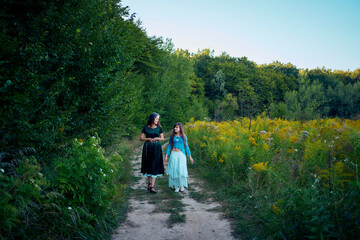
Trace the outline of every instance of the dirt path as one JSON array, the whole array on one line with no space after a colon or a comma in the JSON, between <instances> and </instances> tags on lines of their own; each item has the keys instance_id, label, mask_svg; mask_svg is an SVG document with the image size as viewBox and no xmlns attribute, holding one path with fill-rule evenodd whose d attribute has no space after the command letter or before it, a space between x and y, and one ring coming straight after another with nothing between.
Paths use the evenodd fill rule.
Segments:
<instances>
[{"instance_id":1,"label":"dirt path","mask_svg":"<svg viewBox=\"0 0 360 240\"><path fill-rule=\"evenodd\" d=\"M234 239L231 234L230 222L222 217L222 213L218 211L220 209L220 205L209 198L202 194L201 184L190 175L188 179L189 187L182 193L175 193L167 185L168 177L164 176L158 179L156 184L157 194L152 194L146 191L146 179L142 177L140 172L141 158L141 148L137 148L135 152L132 161L132 172L134 180L129 202L131 210L128 214L127 219L115 232L111 240L138 239L174 239L220 239L224 240L229 239Z\"/></svg>"}]
</instances>

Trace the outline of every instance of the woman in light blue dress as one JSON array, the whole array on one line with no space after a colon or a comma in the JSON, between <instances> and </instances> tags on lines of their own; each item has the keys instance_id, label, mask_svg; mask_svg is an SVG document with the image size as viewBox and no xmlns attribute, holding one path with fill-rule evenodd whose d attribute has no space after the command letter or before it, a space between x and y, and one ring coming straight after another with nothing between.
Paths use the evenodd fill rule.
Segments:
<instances>
[{"instance_id":1,"label":"woman in light blue dress","mask_svg":"<svg viewBox=\"0 0 360 240\"><path fill-rule=\"evenodd\" d=\"M182 123L175 123L172 134L170 138L165 158L165 164L169 158L169 161L166 173L169 177L169 187L175 188L175 192L180 192L184 191L185 187L188 187L187 178L188 178L187 161L187 157L188 155L192 164L193 160L191 156L191 152L188 145L187 138L184 132Z\"/></svg>"}]
</instances>

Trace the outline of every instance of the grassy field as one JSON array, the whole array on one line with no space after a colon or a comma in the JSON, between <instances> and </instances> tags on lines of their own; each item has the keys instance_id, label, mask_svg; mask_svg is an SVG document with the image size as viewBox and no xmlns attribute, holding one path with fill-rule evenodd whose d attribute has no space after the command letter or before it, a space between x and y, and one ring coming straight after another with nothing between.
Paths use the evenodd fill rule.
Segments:
<instances>
[{"instance_id":1,"label":"grassy field","mask_svg":"<svg viewBox=\"0 0 360 240\"><path fill-rule=\"evenodd\" d=\"M270 119L265 116L261 116L251 120L246 118L230 122L209 122L199 121L187 123L186 130L193 156L197 161L195 171L210 182L216 193L216 197L221 201L230 218L234 219L235 232L246 238L252 237L274 239L280 238L289 239L309 238L324 239L355 239L360 237L360 185L359 181L360 127L360 120L322 119L305 122L289 121L278 119Z\"/></svg>"}]
</instances>

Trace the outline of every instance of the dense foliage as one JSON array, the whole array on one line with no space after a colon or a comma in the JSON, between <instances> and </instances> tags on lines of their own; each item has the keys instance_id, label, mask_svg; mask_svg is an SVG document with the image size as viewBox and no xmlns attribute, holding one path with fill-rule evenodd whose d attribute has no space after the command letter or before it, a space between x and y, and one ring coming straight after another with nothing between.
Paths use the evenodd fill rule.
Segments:
<instances>
[{"instance_id":1,"label":"dense foliage","mask_svg":"<svg viewBox=\"0 0 360 240\"><path fill-rule=\"evenodd\" d=\"M112 230L124 216L124 204L128 174L126 172L129 167L119 154L115 153L111 156L105 157L98 138L94 136L87 139L75 139L72 144L68 147L65 155L61 155L52 162L52 173L44 172L39 162L35 157L17 153L10 154L2 153L1 158L0 186L1 198L0 222L1 236L10 239L72 239L76 238L91 239L105 239ZM124 147L118 150L123 156L128 157L127 151Z\"/></svg>"},{"instance_id":2,"label":"dense foliage","mask_svg":"<svg viewBox=\"0 0 360 240\"><path fill-rule=\"evenodd\" d=\"M54 1L4 1L1 7L0 55L1 107L0 111L1 151L1 190L3 194L0 223L1 235L11 238L17 237L34 238L71 238L75 237L104 238L122 215L120 210L124 200L124 190L122 186L126 185L128 149L126 145L103 154L103 147L109 148L122 142L121 137L132 137L145 122L149 113L156 111L162 114L163 126L170 125L175 121L186 121L189 117L188 112L196 112L200 103L192 104L196 90L192 63L187 52L174 50L171 41L164 41L160 38L149 37L132 15L116 0L96 1ZM124 158L110 156L118 151ZM42 236L41 229L49 229ZM202 117L207 115L199 113Z\"/></svg>"},{"instance_id":3,"label":"dense foliage","mask_svg":"<svg viewBox=\"0 0 360 240\"><path fill-rule=\"evenodd\" d=\"M124 135L133 115L128 114L130 107L127 105L135 100L137 85L130 84L133 80L132 75L127 73L137 59L133 57L145 48L145 43L140 41L134 43L131 39L136 34L143 34L132 20L123 20L127 15L126 9L118 5L118 1L3 1L1 7L0 57L1 95L1 144L0 168L1 202L0 231L2 236L8 238L54 239L75 238L104 238L123 215L122 210L126 180L125 163L119 155L105 157L98 138L82 139L97 132L109 144L120 131ZM129 154L124 147L116 150L125 157ZM82 140L73 142L75 138Z\"/></svg>"},{"instance_id":4,"label":"dense foliage","mask_svg":"<svg viewBox=\"0 0 360 240\"><path fill-rule=\"evenodd\" d=\"M298 121L289 121L278 119L272 120L264 116L252 121L247 118L230 122L212 122L198 121L186 124L186 129L193 154L206 177L212 182L219 183L214 185L217 189L217 196L224 202L231 217L237 220L235 224L237 233L246 238L295 239L358 239L360 235L360 208L360 183L359 179L360 149L360 121L334 119L306 121L302 123Z\"/></svg>"},{"instance_id":5,"label":"dense foliage","mask_svg":"<svg viewBox=\"0 0 360 240\"><path fill-rule=\"evenodd\" d=\"M1 3L0 10L0 168L1 204L0 229L2 235L11 238L99 238L106 235L121 216L127 179L127 170L129 147L123 144L122 138L130 139L139 132L151 112L159 112L164 129L168 129L176 122L187 122L192 116L196 119L232 120L246 115L250 120L264 110L272 117L291 118L302 121L319 117L358 118L360 109L360 69L353 71L333 71L325 69L301 70L290 64L274 63L266 65L258 65L245 57L239 58L231 57L225 53L215 57L210 49L205 49L194 54L182 49L175 50L171 40L148 36L134 14L130 14L120 0L76 0L22 1L8 0Z\"/></svg>"},{"instance_id":6,"label":"dense foliage","mask_svg":"<svg viewBox=\"0 0 360 240\"><path fill-rule=\"evenodd\" d=\"M357 118L360 113L360 68L354 71L333 71L325 69L303 70L298 68L290 63L286 64L275 62L265 65L258 65L245 57L239 58L232 57L225 53L216 57L208 48L192 55L195 75L203 81L205 93L204 103L209 110L209 116L216 121L227 120L232 120L238 117L245 117L252 118L264 111L268 112L271 117L276 117L300 120L307 120L319 117Z\"/></svg>"}]
</instances>

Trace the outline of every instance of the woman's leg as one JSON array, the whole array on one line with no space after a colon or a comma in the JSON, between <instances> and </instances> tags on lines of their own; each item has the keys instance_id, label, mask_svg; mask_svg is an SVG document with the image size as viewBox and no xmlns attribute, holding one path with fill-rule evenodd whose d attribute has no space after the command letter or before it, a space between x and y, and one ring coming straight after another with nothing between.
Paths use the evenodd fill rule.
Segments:
<instances>
[{"instance_id":1,"label":"woman's leg","mask_svg":"<svg viewBox=\"0 0 360 240\"><path fill-rule=\"evenodd\" d=\"M156 178L152 177L151 176L151 180L150 191L152 193L157 193L154 187Z\"/></svg>"},{"instance_id":2,"label":"woman's leg","mask_svg":"<svg viewBox=\"0 0 360 240\"><path fill-rule=\"evenodd\" d=\"M151 190L150 189L152 183L151 182L151 177L150 176L147 177L148 179L147 183L148 182L147 186L147 190Z\"/></svg>"}]
</instances>

